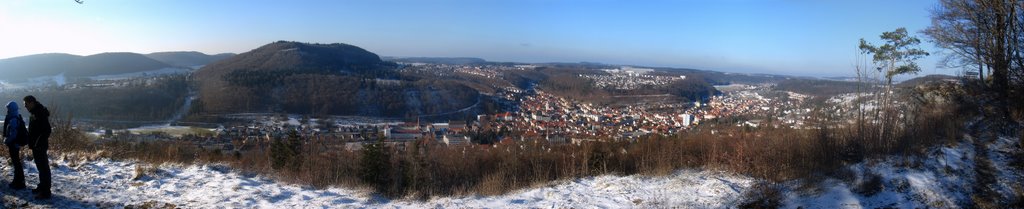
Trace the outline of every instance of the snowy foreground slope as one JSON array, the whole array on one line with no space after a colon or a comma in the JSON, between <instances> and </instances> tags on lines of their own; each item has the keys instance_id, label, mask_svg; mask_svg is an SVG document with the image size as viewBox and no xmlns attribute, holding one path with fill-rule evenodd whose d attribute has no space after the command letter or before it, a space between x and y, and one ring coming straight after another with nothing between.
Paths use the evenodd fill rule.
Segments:
<instances>
[{"instance_id":1,"label":"snowy foreground slope","mask_svg":"<svg viewBox=\"0 0 1024 209\"><path fill-rule=\"evenodd\" d=\"M144 205L162 207L172 203L173 207L194 208L222 207L227 208L393 208L473 208L486 207L493 208L516 207L536 208L599 207L616 208L631 207L676 206L687 208L721 208L733 205L739 200L742 191L750 185L751 179L710 172L682 171L670 176L653 178L632 176L628 177L603 176L558 183L552 186L527 190L508 195L491 197L437 198L425 202L409 200L386 200L358 190L336 188L321 190L275 182L269 179L256 176L244 176L221 166L162 166L155 176L134 180L136 163L106 160L97 160L72 167L66 161L54 160L54 200L34 201L28 189L14 192L7 188L3 189L3 202L6 207L77 208L119 208ZM38 181L35 177L35 167L27 163L29 184L33 185ZM10 178L7 174L2 183L7 184ZM1 171L10 174L9 167Z\"/></svg>"},{"instance_id":2,"label":"snowy foreground slope","mask_svg":"<svg viewBox=\"0 0 1024 209\"><path fill-rule=\"evenodd\" d=\"M743 201L743 196L758 180L749 177L709 171L683 170L667 176L656 177L636 176L602 176L557 182L500 196L475 196L451 198L435 198L425 202L413 200L389 200L368 194L365 190L344 188L318 189L276 182L269 178L244 175L220 165L163 165L145 177L135 180L136 162L107 160L103 159L84 162L54 158L54 199L43 201L32 200L29 190L12 191L6 188L11 172L6 158L0 158L2 177L0 183L3 205L7 208L122 208L129 206L196 208L665 208L732 208ZM974 137L966 135L958 143L930 149L926 157L910 159L890 158L870 161L849 166L850 175L842 179L827 179L810 189L799 182L787 182L782 188L784 194L783 203L785 208L958 208L971 205L971 195L976 184L976 158L987 158L993 163L997 181L989 187L1004 197L1011 195L1013 188L1021 186L1022 174L1009 167L1009 155L1020 151L1018 141L1008 137ZM876 192L858 192L858 187L874 175L881 177L881 185ZM37 182L35 167L30 161L25 161L30 187Z\"/></svg>"}]
</instances>

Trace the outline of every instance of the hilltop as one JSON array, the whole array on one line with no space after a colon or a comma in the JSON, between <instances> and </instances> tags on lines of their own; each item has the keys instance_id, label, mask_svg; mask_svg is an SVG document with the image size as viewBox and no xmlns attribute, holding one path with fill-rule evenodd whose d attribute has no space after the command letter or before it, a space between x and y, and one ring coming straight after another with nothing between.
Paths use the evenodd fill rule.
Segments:
<instances>
[{"instance_id":1,"label":"hilltop","mask_svg":"<svg viewBox=\"0 0 1024 209\"><path fill-rule=\"evenodd\" d=\"M383 61L378 55L356 46L340 43L324 44L278 41L206 66L194 73L199 82L198 107L194 112L201 114L221 114L255 112L286 112L296 114L322 114L400 117L410 114L431 114L465 108L478 100L476 90L454 82L440 81L428 78L403 77L393 62Z\"/></svg>"}]
</instances>

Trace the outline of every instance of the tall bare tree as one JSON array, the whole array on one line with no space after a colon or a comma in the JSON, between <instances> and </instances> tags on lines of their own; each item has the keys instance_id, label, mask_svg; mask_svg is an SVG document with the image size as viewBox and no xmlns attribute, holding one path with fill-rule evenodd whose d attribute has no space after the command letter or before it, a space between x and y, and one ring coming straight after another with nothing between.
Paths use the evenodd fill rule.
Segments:
<instances>
[{"instance_id":1,"label":"tall bare tree","mask_svg":"<svg viewBox=\"0 0 1024 209\"><path fill-rule=\"evenodd\" d=\"M1024 1L1018 0L940 0L939 6L932 11L932 25L923 32L932 38L936 45L952 52L946 60L949 66L977 66L982 82L988 82L984 78L985 70L989 70L991 82L985 84L1002 99L1006 99L1008 91L1012 88L1010 81L1016 76L1018 81L1024 61L1020 50L1024 49L1022 37L1024 18L1022 11L1024 7Z\"/></svg>"}]
</instances>

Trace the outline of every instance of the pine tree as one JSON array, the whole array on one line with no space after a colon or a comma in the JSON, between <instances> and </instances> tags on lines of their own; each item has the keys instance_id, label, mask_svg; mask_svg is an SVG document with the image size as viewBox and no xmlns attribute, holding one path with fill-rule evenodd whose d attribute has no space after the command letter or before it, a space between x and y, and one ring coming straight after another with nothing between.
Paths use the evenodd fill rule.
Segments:
<instances>
[{"instance_id":1,"label":"pine tree","mask_svg":"<svg viewBox=\"0 0 1024 209\"><path fill-rule=\"evenodd\" d=\"M383 138L379 138L377 141L364 145L362 150L361 167L361 179L366 183L370 185L379 193L385 193L388 187L388 183L390 182L389 167L390 157L383 143Z\"/></svg>"},{"instance_id":2,"label":"pine tree","mask_svg":"<svg viewBox=\"0 0 1024 209\"><path fill-rule=\"evenodd\" d=\"M302 153L303 142L297 131L292 130L289 135L287 146L290 155L288 161L288 165L287 167L293 171L297 171L301 167L304 162L303 151Z\"/></svg>"},{"instance_id":3,"label":"pine tree","mask_svg":"<svg viewBox=\"0 0 1024 209\"><path fill-rule=\"evenodd\" d=\"M301 155L301 151L302 143L301 138L295 130L289 133L287 141L286 141L280 137L275 138L271 145L271 167L275 170L287 169L293 171L297 171L301 166L303 162Z\"/></svg>"},{"instance_id":4,"label":"pine tree","mask_svg":"<svg viewBox=\"0 0 1024 209\"><path fill-rule=\"evenodd\" d=\"M271 162L271 166L274 170L278 170L282 169L286 165L289 160L291 154L287 152L289 152L287 148L286 144L283 139L279 137L275 137L271 144L270 156Z\"/></svg>"}]
</instances>

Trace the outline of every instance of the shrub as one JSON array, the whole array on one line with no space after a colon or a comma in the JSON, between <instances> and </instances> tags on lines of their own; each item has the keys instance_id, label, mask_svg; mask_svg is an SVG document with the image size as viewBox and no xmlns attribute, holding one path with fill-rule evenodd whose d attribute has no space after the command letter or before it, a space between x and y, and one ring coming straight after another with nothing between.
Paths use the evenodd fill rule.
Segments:
<instances>
[{"instance_id":1,"label":"shrub","mask_svg":"<svg viewBox=\"0 0 1024 209\"><path fill-rule=\"evenodd\" d=\"M783 193L781 186L775 183L767 182L762 181L754 184L749 190L744 193L743 198L743 202L737 208L752 209L773 209L782 207Z\"/></svg>"},{"instance_id":2,"label":"shrub","mask_svg":"<svg viewBox=\"0 0 1024 209\"><path fill-rule=\"evenodd\" d=\"M303 158L301 151L302 140L296 131L291 131L288 135L287 140L276 137L271 145L271 167L276 170L285 169L289 171L296 171L301 167Z\"/></svg>"},{"instance_id":3,"label":"shrub","mask_svg":"<svg viewBox=\"0 0 1024 209\"><path fill-rule=\"evenodd\" d=\"M389 185L387 185L391 182L389 169L390 167L390 156L381 139L378 141L364 145L362 152L362 157L360 161L361 172L360 173L362 181L370 185L379 193L388 193Z\"/></svg>"},{"instance_id":4,"label":"shrub","mask_svg":"<svg viewBox=\"0 0 1024 209\"><path fill-rule=\"evenodd\" d=\"M143 163L139 163L138 165L137 163L134 172L135 173L133 178L131 179L136 181L143 180L153 178L160 174L161 171L158 165L144 165Z\"/></svg>"},{"instance_id":5,"label":"shrub","mask_svg":"<svg viewBox=\"0 0 1024 209\"><path fill-rule=\"evenodd\" d=\"M858 194L865 196L872 196L883 190L885 186L883 179L880 175L873 173L869 173L864 176L864 178L855 186L854 191Z\"/></svg>"}]
</instances>

